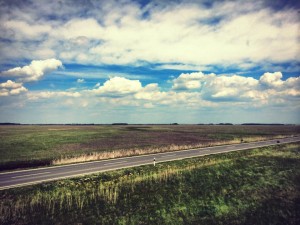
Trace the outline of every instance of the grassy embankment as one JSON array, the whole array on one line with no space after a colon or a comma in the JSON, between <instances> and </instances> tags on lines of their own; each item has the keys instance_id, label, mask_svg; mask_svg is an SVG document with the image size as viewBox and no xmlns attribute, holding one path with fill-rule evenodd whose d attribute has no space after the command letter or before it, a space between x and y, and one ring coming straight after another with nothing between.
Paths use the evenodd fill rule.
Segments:
<instances>
[{"instance_id":1,"label":"grassy embankment","mask_svg":"<svg viewBox=\"0 0 300 225\"><path fill-rule=\"evenodd\" d=\"M294 144L275 146L196 158L158 164L157 166L144 166L70 179L10 190L0 191L0 224L75 224L79 223L88 224L252 224L300 224L300 198L300 144Z\"/></svg>"},{"instance_id":2,"label":"grassy embankment","mask_svg":"<svg viewBox=\"0 0 300 225\"><path fill-rule=\"evenodd\" d=\"M294 134L300 133L300 126L208 126L186 125L174 126L159 125L155 126L0 126L0 170L43 165L60 164L112 158L150 153L172 151L197 147L201 147L222 144L239 143L242 137L244 141L253 141L288 136Z\"/></svg>"}]
</instances>

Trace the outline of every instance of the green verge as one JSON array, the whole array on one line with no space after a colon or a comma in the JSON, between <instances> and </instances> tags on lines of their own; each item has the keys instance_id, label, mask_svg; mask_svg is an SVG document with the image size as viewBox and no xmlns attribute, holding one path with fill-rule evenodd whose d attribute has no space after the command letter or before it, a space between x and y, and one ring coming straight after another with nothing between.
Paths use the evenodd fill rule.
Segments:
<instances>
[{"instance_id":1,"label":"green verge","mask_svg":"<svg viewBox=\"0 0 300 225\"><path fill-rule=\"evenodd\" d=\"M0 191L0 224L7 224L252 224L300 224L299 214L300 210L300 143L297 143L222 154L157 164L157 166L143 166L102 173L83 177L51 182L33 186Z\"/></svg>"}]
</instances>

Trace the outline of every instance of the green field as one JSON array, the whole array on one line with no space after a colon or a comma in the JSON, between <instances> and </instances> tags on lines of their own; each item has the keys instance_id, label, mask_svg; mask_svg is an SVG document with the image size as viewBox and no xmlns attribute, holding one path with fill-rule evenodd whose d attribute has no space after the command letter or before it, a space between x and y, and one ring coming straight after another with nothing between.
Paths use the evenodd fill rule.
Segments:
<instances>
[{"instance_id":1,"label":"green field","mask_svg":"<svg viewBox=\"0 0 300 225\"><path fill-rule=\"evenodd\" d=\"M295 144L281 145L256 149L202 157L158 164L157 166L144 166L97 174L83 177L51 182L33 186L0 191L0 224L7 224L163 224L272 224L300 224L300 144Z\"/></svg>"},{"instance_id":2,"label":"green field","mask_svg":"<svg viewBox=\"0 0 300 225\"><path fill-rule=\"evenodd\" d=\"M300 133L300 126L228 126L182 125L174 126L168 125L134 126L130 125L126 126L62 126L0 126L0 170L4 170L17 168L48 165L55 164L68 163L88 160L93 160L151 153L184 149L194 147L199 147L229 143L238 143L242 139L245 141L252 141L277 137L289 136Z\"/></svg>"}]
</instances>

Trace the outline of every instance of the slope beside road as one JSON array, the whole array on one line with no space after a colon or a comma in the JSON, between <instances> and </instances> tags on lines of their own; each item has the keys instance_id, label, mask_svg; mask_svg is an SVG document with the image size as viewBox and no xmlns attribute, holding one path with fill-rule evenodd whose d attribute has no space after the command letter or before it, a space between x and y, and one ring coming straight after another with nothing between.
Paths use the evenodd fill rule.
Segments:
<instances>
[{"instance_id":1,"label":"slope beside road","mask_svg":"<svg viewBox=\"0 0 300 225\"><path fill-rule=\"evenodd\" d=\"M243 150L274 145L281 144L300 142L300 137L291 137L289 138L271 140L256 142L217 146L204 148L200 148L180 151L161 153L146 155L129 157L107 160L96 161L90 162L66 165L24 170L0 173L0 190L29 185L49 181L84 175L112 170L149 164L158 163L168 161L178 160L186 158L196 157L213 154L218 154L233 151Z\"/></svg>"}]
</instances>

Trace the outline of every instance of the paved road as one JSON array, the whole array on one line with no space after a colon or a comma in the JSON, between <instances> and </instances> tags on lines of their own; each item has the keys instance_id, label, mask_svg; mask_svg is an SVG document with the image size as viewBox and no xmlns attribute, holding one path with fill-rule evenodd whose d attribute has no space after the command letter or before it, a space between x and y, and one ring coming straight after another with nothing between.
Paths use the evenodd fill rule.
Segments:
<instances>
[{"instance_id":1,"label":"paved road","mask_svg":"<svg viewBox=\"0 0 300 225\"><path fill-rule=\"evenodd\" d=\"M155 158L156 163L167 161L178 160L188 158L234 151L243 150L260 147L279 144L296 142L300 142L300 137L292 137L288 138L280 139L280 143L277 143L277 140L272 140L249 143L244 143L232 145L227 145L204 148L202 148L172 152L147 155L132 157L118 158L120 159L105 160L83 163L61 166L57 166L11 172L0 173L0 190L23 186L54 180L100 172L119 169L123 168L149 164L153 164L154 158Z\"/></svg>"}]
</instances>

